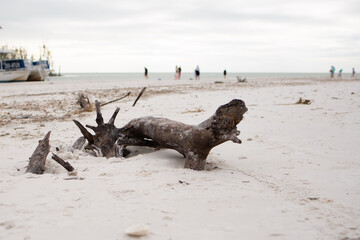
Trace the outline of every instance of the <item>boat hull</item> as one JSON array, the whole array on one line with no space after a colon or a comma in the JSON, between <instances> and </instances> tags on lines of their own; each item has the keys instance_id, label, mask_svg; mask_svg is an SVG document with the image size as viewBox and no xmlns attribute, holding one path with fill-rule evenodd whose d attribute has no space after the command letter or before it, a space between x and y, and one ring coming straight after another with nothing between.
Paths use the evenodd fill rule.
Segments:
<instances>
[{"instance_id":1,"label":"boat hull","mask_svg":"<svg viewBox=\"0 0 360 240\"><path fill-rule=\"evenodd\" d=\"M45 81L47 79L48 75L48 71L45 69L40 68L36 68L31 71L29 76L27 80L30 81Z\"/></svg>"},{"instance_id":2,"label":"boat hull","mask_svg":"<svg viewBox=\"0 0 360 240\"><path fill-rule=\"evenodd\" d=\"M17 81L26 81L28 78L30 74L31 70L27 69L20 69L18 70L0 71L0 82Z\"/></svg>"},{"instance_id":3,"label":"boat hull","mask_svg":"<svg viewBox=\"0 0 360 240\"><path fill-rule=\"evenodd\" d=\"M28 81L44 81L48 78L49 74L49 65L47 60L38 60L40 61L36 61L32 62L32 66L30 75L29 76Z\"/></svg>"}]
</instances>

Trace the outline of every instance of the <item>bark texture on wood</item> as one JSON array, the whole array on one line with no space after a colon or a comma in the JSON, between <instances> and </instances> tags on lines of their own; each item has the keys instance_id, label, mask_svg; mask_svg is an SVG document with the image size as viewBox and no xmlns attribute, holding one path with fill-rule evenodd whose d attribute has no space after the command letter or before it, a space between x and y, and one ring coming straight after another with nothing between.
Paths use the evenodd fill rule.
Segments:
<instances>
[{"instance_id":1,"label":"bark texture on wood","mask_svg":"<svg viewBox=\"0 0 360 240\"><path fill-rule=\"evenodd\" d=\"M116 157L121 156L121 150L122 150L120 146L116 144L120 130L120 129L116 128L114 124L117 115L120 109L117 108L108 123L104 123L104 120L100 108L100 104L97 100L95 103L97 118L96 116L97 127L93 126L87 125L86 126L94 131L95 135L91 134L79 121L73 120L78 127L88 143L85 147L85 149L90 151L96 156L104 156L108 158L116 156Z\"/></svg>"},{"instance_id":2,"label":"bark texture on wood","mask_svg":"<svg viewBox=\"0 0 360 240\"><path fill-rule=\"evenodd\" d=\"M47 156L50 150L50 147L49 140L51 132L49 131L43 139L39 141L39 143L29 160L29 164L28 164L26 172L28 172L36 174L42 174L45 170L45 164Z\"/></svg>"},{"instance_id":3,"label":"bark texture on wood","mask_svg":"<svg viewBox=\"0 0 360 240\"><path fill-rule=\"evenodd\" d=\"M160 148L169 148L177 151L186 157L185 168L190 168L196 170L204 170L207 156L212 148L227 141L232 141L236 143L241 143L241 140L236 137L241 133L237 130L236 126L243 118L243 114L247 112L247 108L242 100L235 99L228 103L219 107L213 116L198 125L189 125L168 119L164 118L146 117L132 120L122 128L118 141L118 144L126 146L131 145L150 146Z\"/></svg>"}]
</instances>

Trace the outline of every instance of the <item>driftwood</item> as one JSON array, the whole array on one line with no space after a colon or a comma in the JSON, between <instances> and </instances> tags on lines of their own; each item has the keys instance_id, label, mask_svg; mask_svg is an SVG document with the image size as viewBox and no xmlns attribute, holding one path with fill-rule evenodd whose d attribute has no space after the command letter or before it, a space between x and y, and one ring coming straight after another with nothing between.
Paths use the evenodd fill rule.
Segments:
<instances>
[{"instance_id":1,"label":"driftwood","mask_svg":"<svg viewBox=\"0 0 360 240\"><path fill-rule=\"evenodd\" d=\"M69 172L72 172L74 169L71 165L70 163L66 162L58 156L56 154L52 153L53 154L52 159L54 160L62 166Z\"/></svg>"},{"instance_id":2,"label":"driftwood","mask_svg":"<svg viewBox=\"0 0 360 240\"><path fill-rule=\"evenodd\" d=\"M112 100L108 102L102 104L99 106L104 106L111 103L118 101L130 95L131 93L132 92L128 92L127 94L121 97L114 100Z\"/></svg>"},{"instance_id":3,"label":"driftwood","mask_svg":"<svg viewBox=\"0 0 360 240\"><path fill-rule=\"evenodd\" d=\"M83 110L87 110L91 109L91 105L88 97L86 96L82 93L80 94L79 94L77 102Z\"/></svg>"},{"instance_id":4,"label":"driftwood","mask_svg":"<svg viewBox=\"0 0 360 240\"><path fill-rule=\"evenodd\" d=\"M146 89L146 87L144 87L140 92L133 104L132 106L134 107L137 102L141 96L142 96Z\"/></svg>"},{"instance_id":5,"label":"driftwood","mask_svg":"<svg viewBox=\"0 0 360 240\"><path fill-rule=\"evenodd\" d=\"M174 149L186 157L185 168L197 170L204 170L207 156L212 148L227 141L232 141L236 143L241 143L241 140L236 137L241 133L237 130L236 126L243 118L243 114L247 112L244 101L235 99L228 103L219 107L213 116L198 125L189 125L164 118L146 117L132 120L122 128L118 144L126 146L129 145L135 145L146 146L153 145L153 147Z\"/></svg>"},{"instance_id":6,"label":"driftwood","mask_svg":"<svg viewBox=\"0 0 360 240\"><path fill-rule=\"evenodd\" d=\"M237 137L240 133L235 126L243 119L243 114L247 112L247 108L242 100L235 99L230 102L219 107L213 116L198 125L189 125L164 118L146 117L132 120L122 128L115 128L114 122L119 109L117 108L108 124L104 124L100 109L100 104L96 101L97 119L98 127L86 126L94 131L95 136L88 132L78 121L73 120L89 143L85 148L91 150L98 156L113 157L124 156L125 152L127 146L145 146L157 148L165 148L174 149L186 157L185 168L200 170L204 170L207 156L212 148L227 141L232 141L236 143L242 143Z\"/></svg>"},{"instance_id":7,"label":"driftwood","mask_svg":"<svg viewBox=\"0 0 360 240\"><path fill-rule=\"evenodd\" d=\"M28 172L36 174L42 174L45 170L45 166L46 158L50 150L50 147L49 140L51 132L49 131L43 139L39 141L39 143L37 147L30 158L29 163L26 170L27 174Z\"/></svg>"},{"instance_id":8,"label":"driftwood","mask_svg":"<svg viewBox=\"0 0 360 240\"><path fill-rule=\"evenodd\" d=\"M294 104L301 104L310 105L311 104L311 100L306 99L302 99L300 96L299 100Z\"/></svg>"},{"instance_id":9,"label":"driftwood","mask_svg":"<svg viewBox=\"0 0 360 240\"><path fill-rule=\"evenodd\" d=\"M100 103L97 101L95 101L95 105L96 109L97 117L96 116L97 127L88 125L85 126L95 131L95 135L91 134L79 121L73 120L78 127L88 143L85 147L85 149L90 151L96 156L104 156L108 158L113 157L117 157L122 156L121 148L116 142L119 136L120 130L114 126L114 122L117 115L120 109L117 108L108 123L104 123L104 120L100 108Z\"/></svg>"},{"instance_id":10,"label":"driftwood","mask_svg":"<svg viewBox=\"0 0 360 240\"><path fill-rule=\"evenodd\" d=\"M239 83L242 82L246 82L246 78L241 78L240 76L236 76L237 80Z\"/></svg>"}]
</instances>

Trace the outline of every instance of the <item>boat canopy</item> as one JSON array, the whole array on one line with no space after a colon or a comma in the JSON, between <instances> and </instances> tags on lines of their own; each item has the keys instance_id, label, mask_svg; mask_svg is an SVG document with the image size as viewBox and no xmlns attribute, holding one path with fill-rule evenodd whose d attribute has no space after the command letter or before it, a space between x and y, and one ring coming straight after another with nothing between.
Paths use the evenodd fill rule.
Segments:
<instances>
[{"instance_id":1,"label":"boat canopy","mask_svg":"<svg viewBox=\"0 0 360 240\"><path fill-rule=\"evenodd\" d=\"M8 50L0 49L0 54L15 54L15 52L13 51Z\"/></svg>"},{"instance_id":2,"label":"boat canopy","mask_svg":"<svg viewBox=\"0 0 360 240\"><path fill-rule=\"evenodd\" d=\"M31 63L29 60L19 59L15 59L17 60L3 60L2 63L2 69L5 70L10 70L23 69L31 67L32 64Z\"/></svg>"},{"instance_id":3,"label":"boat canopy","mask_svg":"<svg viewBox=\"0 0 360 240\"><path fill-rule=\"evenodd\" d=\"M33 61L32 64L33 66L37 66L39 65L47 69L49 69L49 65L48 60L40 60L36 61Z\"/></svg>"}]
</instances>

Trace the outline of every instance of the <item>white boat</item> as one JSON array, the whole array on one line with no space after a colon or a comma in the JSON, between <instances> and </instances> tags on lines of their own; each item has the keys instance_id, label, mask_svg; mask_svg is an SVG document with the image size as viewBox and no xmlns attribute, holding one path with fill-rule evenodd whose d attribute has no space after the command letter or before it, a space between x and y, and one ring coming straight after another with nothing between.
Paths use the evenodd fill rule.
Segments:
<instances>
[{"instance_id":1,"label":"white boat","mask_svg":"<svg viewBox=\"0 0 360 240\"><path fill-rule=\"evenodd\" d=\"M38 60L40 61L36 61L32 62L32 69L30 74L27 80L30 81L43 81L47 79L49 75L50 70L49 69L49 65L47 60Z\"/></svg>"},{"instance_id":2,"label":"white boat","mask_svg":"<svg viewBox=\"0 0 360 240\"><path fill-rule=\"evenodd\" d=\"M14 60L0 60L0 82L15 81L26 81L28 78L30 74L31 70L31 62L28 60L20 59L16 59ZM14 52L0 49L0 55L14 54Z\"/></svg>"}]
</instances>

